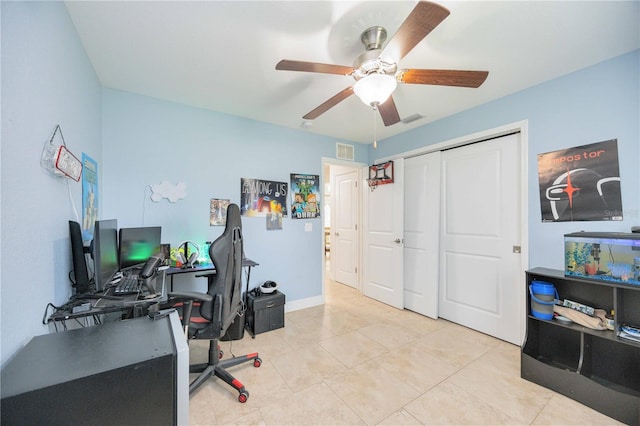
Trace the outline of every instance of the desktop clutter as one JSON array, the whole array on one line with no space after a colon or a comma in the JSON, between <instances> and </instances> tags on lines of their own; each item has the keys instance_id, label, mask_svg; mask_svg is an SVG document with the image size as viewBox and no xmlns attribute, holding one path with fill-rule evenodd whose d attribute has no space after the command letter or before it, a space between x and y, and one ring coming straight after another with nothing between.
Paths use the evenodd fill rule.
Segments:
<instances>
[{"instance_id":1,"label":"desktop clutter","mask_svg":"<svg viewBox=\"0 0 640 426\"><path fill-rule=\"evenodd\" d=\"M129 228L118 228L116 219L95 221L90 246L84 246L80 224L74 221L69 221L69 230L73 268L68 275L74 292L68 302L61 306L56 306L51 303L47 305L43 319L44 324L53 322L55 327L60 322L66 330L65 320L74 320L83 326L101 323L105 314L128 318L146 315L150 306L160 303L166 295L164 284L164 274L157 274L164 261L164 254L160 251L161 231L160 226ZM53 313L48 315L52 307Z\"/></svg>"}]
</instances>

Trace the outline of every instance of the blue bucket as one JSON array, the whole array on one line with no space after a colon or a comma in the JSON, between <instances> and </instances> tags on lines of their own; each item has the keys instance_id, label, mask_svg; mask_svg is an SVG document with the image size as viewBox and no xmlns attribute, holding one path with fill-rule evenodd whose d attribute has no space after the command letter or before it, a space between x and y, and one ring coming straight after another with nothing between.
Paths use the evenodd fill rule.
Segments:
<instances>
[{"instance_id":1,"label":"blue bucket","mask_svg":"<svg viewBox=\"0 0 640 426\"><path fill-rule=\"evenodd\" d=\"M529 290L531 298L531 312L534 317L546 320L550 320L553 319L553 306L559 301L559 297L554 285L550 283L542 281L534 281L529 286Z\"/></svg>"}]
</instances>

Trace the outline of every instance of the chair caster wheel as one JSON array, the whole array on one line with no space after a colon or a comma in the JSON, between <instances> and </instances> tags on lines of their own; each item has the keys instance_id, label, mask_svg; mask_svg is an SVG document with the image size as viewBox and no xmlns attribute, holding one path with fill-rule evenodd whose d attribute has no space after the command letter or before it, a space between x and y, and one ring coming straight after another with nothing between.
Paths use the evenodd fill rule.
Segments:
<instances>
[{"instance_id":1,"label":"chair caster wheel","mask_svg":"<svg viewBox=\"0 0 640 426\"><path fill-rule=\"evenodd\" d=\"M238 397L239 402L242 403L246 403L249 397L249 393L246 391L241 391Z\"/></svg>"},{"instance_id":2,"label":"chair caster wheel","mask_svg":"<svg viewBox=\"0 0 640 426\"><path fill-rule=\"evenodd\" d=\"M261 358L256 358L253 363L256 368L260 367L262 362Z\"/></svg>"}]
</instances>

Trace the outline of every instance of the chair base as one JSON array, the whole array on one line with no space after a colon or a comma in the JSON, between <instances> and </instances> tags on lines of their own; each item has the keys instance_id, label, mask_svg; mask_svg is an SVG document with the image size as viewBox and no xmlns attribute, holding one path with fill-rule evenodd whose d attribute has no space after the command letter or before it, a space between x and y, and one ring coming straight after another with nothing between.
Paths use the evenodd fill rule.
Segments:
<instances>
[{"instance_id":1,"label":"chair base","mask_svg":"<svg viewBox=\"0 0 640 426\"><path fill-rule=\"evenodd\" d=\"M224 360L220 360L221 353L218 343L218 339L214 339L210 341L209 354L209 361L205 363L190 365L190 373L200 373L190 384L189 393L191 394L210 378L214 376L219 378L239 392L238 400L242 403L246 402L249 396L249 392L245 388L243 384L226 370L227 368L247 362L253 361L254 367L260 367L262 362L257 352Z\"/></svg>"}]
</instances>

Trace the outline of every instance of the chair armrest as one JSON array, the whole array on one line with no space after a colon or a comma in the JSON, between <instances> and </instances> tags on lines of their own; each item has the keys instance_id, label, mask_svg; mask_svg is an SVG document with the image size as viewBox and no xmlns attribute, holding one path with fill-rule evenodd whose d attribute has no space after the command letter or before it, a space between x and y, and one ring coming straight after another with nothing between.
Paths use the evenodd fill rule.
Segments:
<instances>
[{"instance_id":1,"label":"chair armrest","mask_svg":"<svg viewBox=\"0 0 640 426\"><path fill-rule=\"evenodd\" d=\"M204 302L213 302L213 296L205 293L185 291L180 292L172 292L168 293L168 298L171 300L194 300Z\"/></svg>"}]
</instances>

